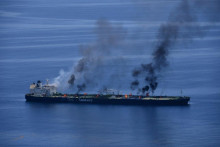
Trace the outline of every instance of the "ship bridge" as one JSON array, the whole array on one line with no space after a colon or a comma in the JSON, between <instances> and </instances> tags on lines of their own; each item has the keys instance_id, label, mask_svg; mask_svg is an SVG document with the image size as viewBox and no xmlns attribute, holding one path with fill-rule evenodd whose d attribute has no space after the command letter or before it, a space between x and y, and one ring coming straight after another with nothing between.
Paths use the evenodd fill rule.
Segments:
<instances>
[{"instance_id":1,"label":"ship bridge","mask_svg":"<svg viewBox=\"0 0 220 147\"><path fill-rule=\"evenodd\" d=\"M30 92L32 95L39 96L50 96L56 93L56 86L52 85L50 85L49 86L48 81L47 79L47 84L45 85L42 84L40 80L38 80L37 83L34 83L30 85Z\"/></svg>"}]
</instances>

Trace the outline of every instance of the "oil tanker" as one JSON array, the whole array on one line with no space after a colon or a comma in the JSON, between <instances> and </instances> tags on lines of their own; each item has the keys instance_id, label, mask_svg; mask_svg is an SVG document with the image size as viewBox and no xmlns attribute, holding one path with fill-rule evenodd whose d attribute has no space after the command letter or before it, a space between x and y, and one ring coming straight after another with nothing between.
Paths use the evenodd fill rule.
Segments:
<instances>
[{"instance_id":1,"label":"oil tanker","mask_svg":"<svg viewBox=\"0 0 220 147\"><path fill-rule=\"evenodd\" d=\"M124 94L126 95L118 94L120 93L116 94L114 90L107 90L106 88L105 92L101 92L97 94L86 94L88 93L80 94L66 94L58 93L56 90L56 86L47 84L43 85L39 80L37 83L34 83L30 85L30 93L26 94L25 98L27 102L31 102L52 103L65 103L86 104L101 104L122 105L171 105L175 106L180 105L188 105L189 100L190 102L190 97L182 96L150 96L147 94L146 96L140 95Z\"/></svg>"}]
</instances>

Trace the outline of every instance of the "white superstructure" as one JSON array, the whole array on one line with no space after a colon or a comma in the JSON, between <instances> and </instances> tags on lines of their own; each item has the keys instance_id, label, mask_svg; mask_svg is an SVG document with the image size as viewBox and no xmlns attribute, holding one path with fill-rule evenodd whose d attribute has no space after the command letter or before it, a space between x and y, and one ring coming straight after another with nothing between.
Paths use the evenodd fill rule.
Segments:
<instances>
[{"instance_id":1,"label":"white superstructure","mask_svg":"<svg viewBox=\"0 0 220 147\"><path fill-rule=\"evenodd\" d=\"M54 85L50 85L49 86L48 81L46 85L42 85L41 81L37 81L37 83L34 83L30 85L30 93L37 96L50 96L54 94L55 92L56 94L56 87Z\"/></svg>"}]
</instances>

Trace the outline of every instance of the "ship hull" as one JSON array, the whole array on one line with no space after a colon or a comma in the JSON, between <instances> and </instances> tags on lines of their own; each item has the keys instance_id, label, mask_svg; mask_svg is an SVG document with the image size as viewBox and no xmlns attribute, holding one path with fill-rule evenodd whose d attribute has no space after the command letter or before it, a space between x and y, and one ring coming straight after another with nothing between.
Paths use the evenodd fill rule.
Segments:
<instances>
[{"instance_id":1,"label":"ship hull","mask_svg":"<svg viewBox=\"0 0 220 147\"><path fill-rule=\"evenodd\" d=\"M95 98L97 97L91 98L82 98L70 97L72 98L66 97L47 97L28 95L29 94L25 95L25 98L27 102L32 102L51 103L66 103L85 104L101 104L120 105L168 105L172 106L183 105L188 105L189 99L190 98L167 99L152 98L148 99L130 98L126 99L116 98L110 99L112 98Z\"/></svg>"}]
</instances>

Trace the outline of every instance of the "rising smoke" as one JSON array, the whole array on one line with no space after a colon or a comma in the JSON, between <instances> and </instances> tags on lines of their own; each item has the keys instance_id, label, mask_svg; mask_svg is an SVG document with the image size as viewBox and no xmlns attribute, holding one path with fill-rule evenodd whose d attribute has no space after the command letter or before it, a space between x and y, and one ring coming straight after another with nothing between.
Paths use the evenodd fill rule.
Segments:
<instances>
[{"instance_id":1,"label":"rising smoke","mask_svg":"<svg viewBox=\"0 0 220 147\"><path fill-rule=\"evenodd\" d=\"M82 53L82 57L71 70L71 71L64 73L62 72L58 78L57 76L56 82L59 88L60 87L77 88L77 93L83 91L88 87L92 88L93 87L97 87L102 88L100 87L104 86L108 84L104 82L107 80L105 79L112 78L114 74L114 72L107 68L106 65L111 59L111 63L114 62L120 62L120 58L112 58L112 53L119 48L121 44L124 39L126 32L122 27L118 26L114 26L108 22L104 20L98 20L96 26L95 32L97 35L97 39L94 43L90 44L82 45L80 46L80 50ZM68 79L67 81L65 80Z\"/></svg>"},{"instance_id":2,"label":"rising smoke","mask_svg":"<svg viewBox=\"0 0 220 147\"><path fill-rule=\"evenodd\" d=\"M198 32L199 26L197 25L192 25L195 21L196 23L196 18L191 11L189 4L187 0L183 0L180 4L170 15L169 19L168 19L167 23L161 25L158 32L157 41L155 48L152 54L152 60L151 62L146 64L142 64L138 67L133 70L132 75L135 79L131 84L131 89L138 89L139 92L145 93L150 87L150 89L153 94L158 85L158 77L162 76L162 71L166 69L166 68L169 64L168 59L169 52L172 47L176 44L177 40L178 39L187 37L189 39ZM140 88L138 80L145 81L145 85L141 88Z\"/></svg>"},{"instance_id":3,"label":"rising smoke","mask_svg":"<svg viewBox=\"0 0 220 147\"><path fill-rule=\"evenodd\" d=\"M210 13L207 14L206 12L214 11L214 17L206 16L214 20L220 20L218 13L220 9L220 5L219 0L195 0L194 2L190 2L186 0L182 0L178 6L170 14L167 22L162 24L159 28L157 36L157 40L154 47L152 54L152 58L151 62L142 64L133 69L132 76L134 79L130 86L131 90L138 90L138 93L145 93L150 90L153 94L158 86L159 80L163 75L163 73L169 65L169 54L172 48L177 44L179 40L187 38L189 40L195 36L201 35L200 30L201 29L199 24L197 21L196 12L200 10L204 9L204 15L209 15ZM98 20L96 26L96 30L97 38L95 42L91 44L81 45L80 49L82 52L82 58L74 65L72 69L68 72L61 71L59 76L55 79L55 82L58 87L71 88L76 88L77 93L83 91L87 88L96 87L102 88L109 85L105 80L118 77L117 70L115 72L111 71L106 72L106 64L107 66L110 60L116 64L120 63L122 60L116 60L113 58L111 58L112 53L116 51L120 48L123 41L124 41L126 32L124 28L116 26L114 26L108 22L103 20ZM209 7L213 7L213 10L206 10L204 6L209 5ZM144 80L144 85L142 84Z\"/></svg>"}]
</instances>

